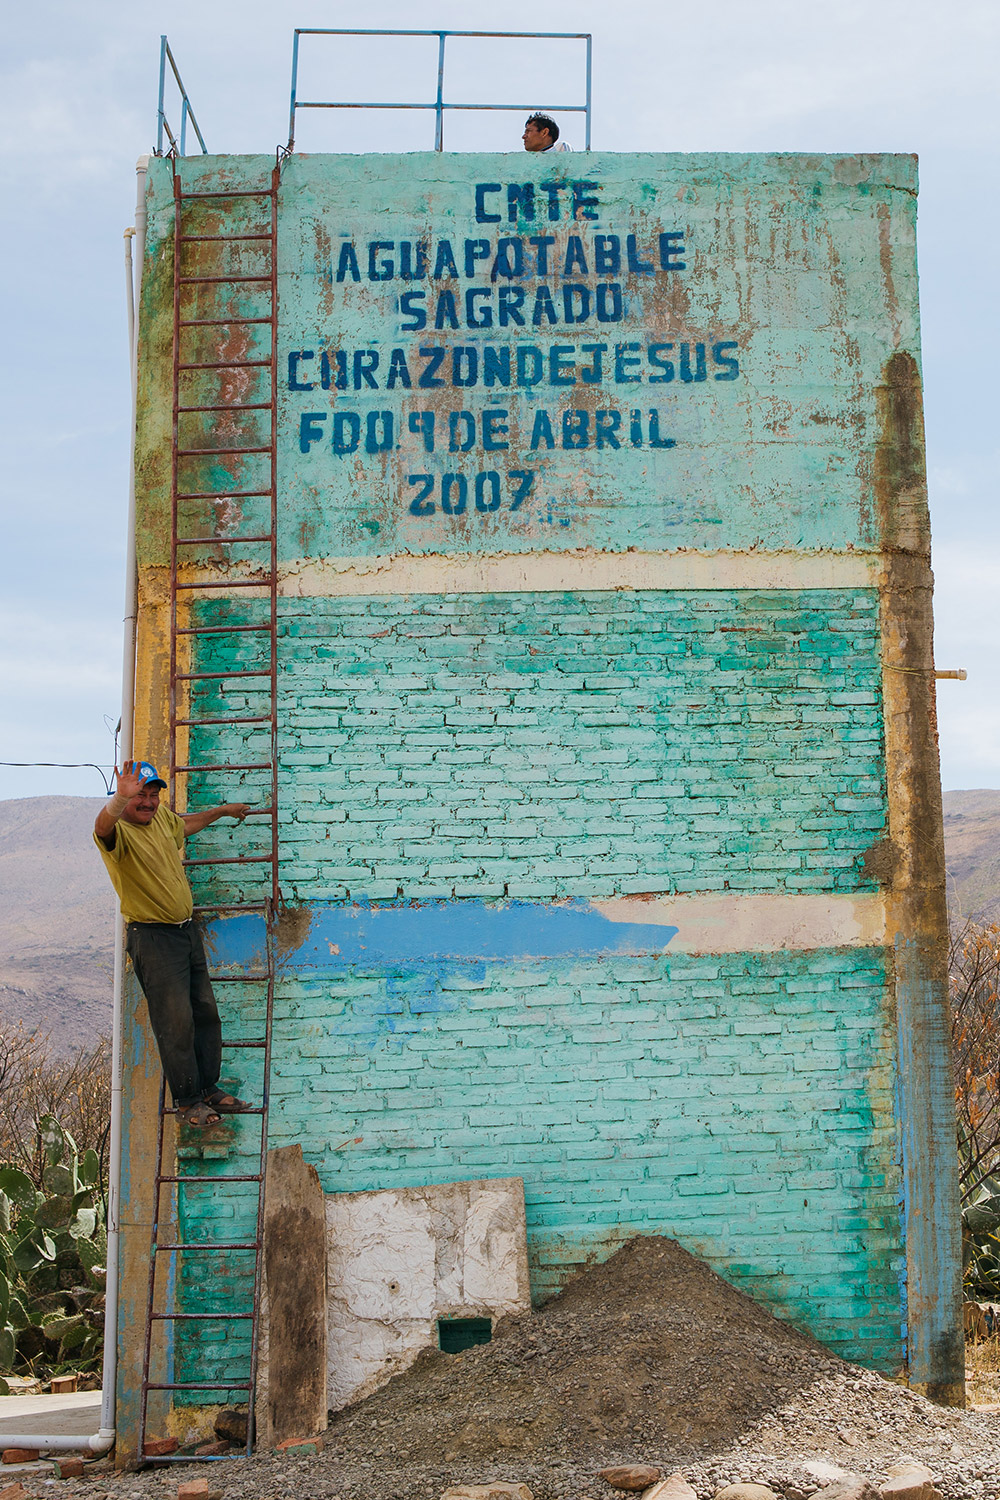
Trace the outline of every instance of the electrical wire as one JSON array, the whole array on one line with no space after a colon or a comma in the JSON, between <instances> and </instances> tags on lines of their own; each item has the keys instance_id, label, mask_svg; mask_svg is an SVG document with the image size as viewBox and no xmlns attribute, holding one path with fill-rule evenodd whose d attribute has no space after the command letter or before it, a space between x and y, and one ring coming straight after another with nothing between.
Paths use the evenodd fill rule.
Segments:
<instances>
[{"instance_id":1,"label":"electrical wire","mask_svg":"<svg viewBox=\"0 0 1000 1500\"><path fill-rule=\"evenodd\" d=\"M43 762L8 762L0 761L0 766L9 767L32 768L87 768L96 770L101 775L107 794L111 796L112 788L109 779L102 767L94 763L65 763Z\"/></svg>"}]
</instances>

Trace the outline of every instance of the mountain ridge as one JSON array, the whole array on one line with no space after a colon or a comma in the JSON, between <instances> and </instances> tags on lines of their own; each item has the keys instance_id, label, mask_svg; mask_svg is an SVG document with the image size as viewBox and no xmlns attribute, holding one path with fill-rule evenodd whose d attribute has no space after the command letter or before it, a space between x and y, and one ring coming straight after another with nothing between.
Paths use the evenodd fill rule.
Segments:
<instances>
[{"instance_id":1,"label":"mountain ridge","mask_svg":"<svg viewBox=\"0 0 1000 1500\"><path fill-rule=\"evenodd\" d=\"M50 1033L57 1052L88 1045L111 1030L115 896L92 839L92 825L103 799L54 796L0 800L0 1024L18 1024ZM968 789L943 793L949 903L959 919L1000 921L1000 789Z\"/></svg>"}]
</instances>

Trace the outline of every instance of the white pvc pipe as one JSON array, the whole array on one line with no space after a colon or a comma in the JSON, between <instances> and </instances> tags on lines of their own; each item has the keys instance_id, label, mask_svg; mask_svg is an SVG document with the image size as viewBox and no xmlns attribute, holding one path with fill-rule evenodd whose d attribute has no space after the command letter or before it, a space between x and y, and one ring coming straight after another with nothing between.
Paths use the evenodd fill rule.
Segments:
<instances>
[{"instance_id":1,"label":"white pvc pipe","mask_svg":"<svg viewBox=\"0 0 1000 1500\"><path fill-rule=\"evenodd\" d=\"M119 907L115 922L111 1108L109 1146L109 1177L104 1344L102 1380L101 1425L98 1432L90 1436L3 1434L3 1447L55 1451L87 1450L98 1455L107 1453L115 1443L117 1364L122 1098L122 1032L124 976L124 923ZM135 493L135 435L137 412L138 325L136 310L142 279L146 234L146 184L149 156L144 154L137 161L137 195L134 230L125 230L125 248L131 399L125 605L123 644L121 718L119 752L121 760L132 759L136 651L137 593ZM135 239L135 270L132 265L132 235Z\"/></svg>"}]
</instances>

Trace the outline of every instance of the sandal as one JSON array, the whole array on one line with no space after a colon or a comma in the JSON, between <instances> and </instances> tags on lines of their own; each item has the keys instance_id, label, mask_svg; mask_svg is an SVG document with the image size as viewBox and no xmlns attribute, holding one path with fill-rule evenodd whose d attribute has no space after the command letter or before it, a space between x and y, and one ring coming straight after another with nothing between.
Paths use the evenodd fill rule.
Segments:
<instances>
[{"instance_id":1,"label":"sandal","mask_svg":"<svg viewBox=\"0 0 1000 1500\"><path fill-rule=\"evenodd\" d=\"M205 1092L204 1100L211 1108L224 1114L237 1114L252 1111L253 1105L225 1092L217 1088Z\"/></svg>"},{"instance_id":2,"label":"sandal","mask_svg":"<svg viewBox=\"0 0 1000 1500\"><path fill-rule=\"evenodd\" d=\"M203 1101L198 1101L192 1104L177 1109L177 1117L181 1123L198 1129L202 1129L221 1123L221 1116L213 1106Z\"/></svg>"}]
</instances>

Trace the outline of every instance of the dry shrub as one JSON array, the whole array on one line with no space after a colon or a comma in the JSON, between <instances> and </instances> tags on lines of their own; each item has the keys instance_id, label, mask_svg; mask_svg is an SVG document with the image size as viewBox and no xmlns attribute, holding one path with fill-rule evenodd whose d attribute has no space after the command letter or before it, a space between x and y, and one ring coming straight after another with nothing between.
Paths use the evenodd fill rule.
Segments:
<instances>
[{"instance_id":1,"label":"dry shrub","mask_svg":"<svg viewBox=\"0 0 1000 1500\"><path fill-rule=\"evenodd\" d=\"M20 1167L40 1189L45 1157L38 1122L43 1116L53 1115L72 1136L80 1152L93 1148L100 1160L100 1183L107 1182L111 1083L111 1038L100 1037L91 1048L79 1048L68 1056L54 1054L47 1033L27 1031L22 1022L14 1026L0 1026L0 1162Z\"/></svg>"},{"instance_id":2,"label":"dry shrub","mask_svg":"<svg viewBox=\"0 0 1000 1500\"><path fill-rule=\"evenodd\" d=\"M971 1203L988 1179L1000 1169L1000 925L969 922L953 938L949 963L952 1012L952 1038L960 1155L960 1178L963 1204Z\"/></svg>"}]
</instances>

